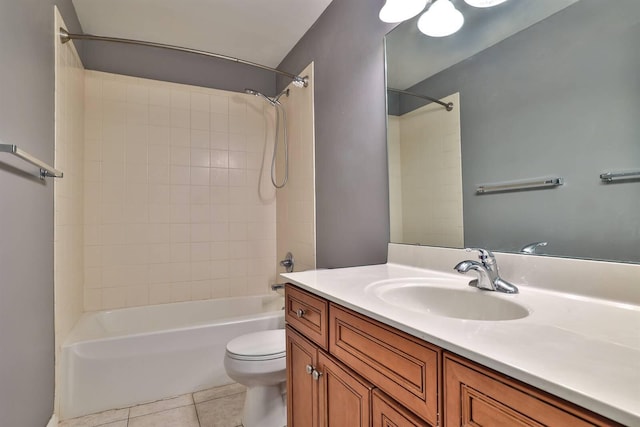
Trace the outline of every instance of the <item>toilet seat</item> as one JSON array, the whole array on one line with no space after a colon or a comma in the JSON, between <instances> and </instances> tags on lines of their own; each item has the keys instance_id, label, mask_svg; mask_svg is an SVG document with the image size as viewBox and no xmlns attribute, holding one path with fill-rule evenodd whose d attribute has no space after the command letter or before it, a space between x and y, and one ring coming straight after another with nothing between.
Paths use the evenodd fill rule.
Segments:
<instances>
[{"instance_id":1,"label":"toilet seat","mask_svg":"<svg viewBox=\"0 0 640 427\"><path fill-rule=\"evenodd\" d=\"M227 356L236 360L257 361L278 359L286 357L286 337L284 328L276 330L269 330L246 334L229 341L226 347Z\"/></svg>"}]
</instances>

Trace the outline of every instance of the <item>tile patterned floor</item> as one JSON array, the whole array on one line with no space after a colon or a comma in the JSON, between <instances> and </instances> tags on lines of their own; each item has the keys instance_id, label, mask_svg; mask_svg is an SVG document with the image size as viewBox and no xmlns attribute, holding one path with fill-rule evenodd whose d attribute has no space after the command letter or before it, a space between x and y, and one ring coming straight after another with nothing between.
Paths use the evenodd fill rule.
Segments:
<instances>
[{"instance_id":1,"label":"tile patterned floor","mask_svg":"<svg viewBox=\"0 0 640 427\"><path fill-rule=\"evenodd\" d=\"M122 409L117 409L89 415L60 422L58 427L241 427L241 417L245 394L245 388L237 383L229 385L201 391L176 397Z\"/></svg>"}]
</instances>

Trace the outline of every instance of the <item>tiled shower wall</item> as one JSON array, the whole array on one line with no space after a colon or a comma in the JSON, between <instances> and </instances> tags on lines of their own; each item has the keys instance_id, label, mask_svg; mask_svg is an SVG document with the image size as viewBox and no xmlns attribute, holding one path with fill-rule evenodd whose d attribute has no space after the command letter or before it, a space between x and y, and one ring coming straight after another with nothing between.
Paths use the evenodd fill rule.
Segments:
<instances>
[{"instance_id":1,"label":"tiled shower wall","mask_svg":"<svg viewBox=\"0 0 640 427\"><path fill-rule=\"evenodd\" d=\"M389 187L390 231L390 242L403 242L402 205L402 176L400 144L400 129L402 118L394 115L389 115L387 119L387 145L389 168Z\"/></svg>"},{"instance_id":2,"label":"tiled shower wall","mask_svg":"<svg viewBox=\"0 0 640 427\"><path fill-rule=\"evenodd\" d=\"M90 71L85 74L84 247L84 306L87 311L153 304L265 293L275 280L276 250L276 213L275 192L269 181L269 166L273 135L273 108L255 96Z\"/></svg>"},{"instance_id":3,"label":"tiled shower wall","mask_svg":"<svg viewBox=\"0 0 640 427\"><path fill-rule=\"evenodd\" d=\"M305 88L296 88L293 84L289 85L289 95L280 98L287 115L287 121L289 156L289 180L285 187L277 191L277 250L278 259L283 259L288 251L292 252L295 262L295 272L316 268L315 212L315 189L314 95L313 62L299 74L309 77L309 85ZM279 144L277 171L278 184L282 183L284 175L284 159L283 144ZM284 272L284 268L277 266L279 272Z\"/></svg>"},{"instance_id":4,"label":"tiled shower wall","mask_svg":"<svg viewBox=\"0 0 640 427\"><path fill-rule=\"evenodd\" d=\"M55 42L55 167L65 173L62 179L47 179L46 185L54 185L54 301L56 361L60 360L59 356L61 344L82 313L83 309L83 176L84 83L84 69L73 43L62 44ZM66 27L56 7L55 12L55 28ZM56 377L60 374L56 368Z\"/></svg>"}]
</instances>

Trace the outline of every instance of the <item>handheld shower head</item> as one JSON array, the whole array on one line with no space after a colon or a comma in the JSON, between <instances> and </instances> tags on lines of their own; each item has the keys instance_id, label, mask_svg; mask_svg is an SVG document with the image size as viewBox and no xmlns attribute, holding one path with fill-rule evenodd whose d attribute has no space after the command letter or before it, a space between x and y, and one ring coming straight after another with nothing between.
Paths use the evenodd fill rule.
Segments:
<instances>
[{"instance_id":1,"label":"handheld shower head","mask_svg":"<svg viewBox=\"0 0 640 427\"><path fill-rule=\"evenodd\" d=\"M273 106L280 103L278 101L270 98L260 92L253 89L247 88L243 90L248 94L261 97Z\"/></svg>"}]
</instances>

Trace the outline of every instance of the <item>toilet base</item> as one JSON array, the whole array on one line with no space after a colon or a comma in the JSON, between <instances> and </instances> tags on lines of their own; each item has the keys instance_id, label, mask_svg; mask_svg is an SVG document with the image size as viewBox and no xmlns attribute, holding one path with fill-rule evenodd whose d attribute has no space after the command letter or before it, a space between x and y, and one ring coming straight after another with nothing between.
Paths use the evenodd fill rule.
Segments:
<instances>
[{"instance_id":1,"label":"toilet base","mask_svg":"<svg viewBox=\"0 0 640 427\"><path fill-rule=\"evenodd\" d=\"M283 384L275 384L277 385L248 387L243 410L242 422L244 427L281 427L286 426L286 419L287 415L286 404L286 394L283 393Z\"/></svg>"}]
</instances>

